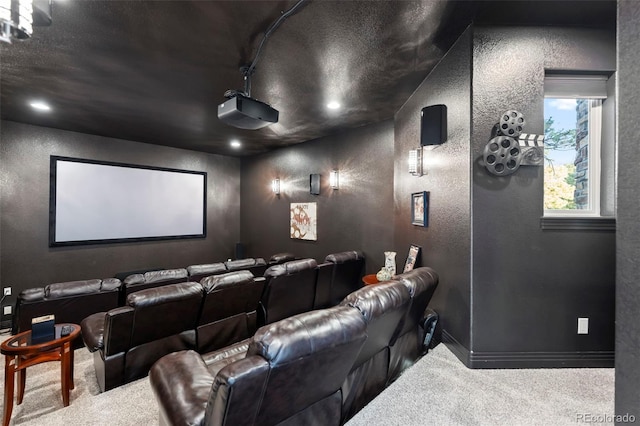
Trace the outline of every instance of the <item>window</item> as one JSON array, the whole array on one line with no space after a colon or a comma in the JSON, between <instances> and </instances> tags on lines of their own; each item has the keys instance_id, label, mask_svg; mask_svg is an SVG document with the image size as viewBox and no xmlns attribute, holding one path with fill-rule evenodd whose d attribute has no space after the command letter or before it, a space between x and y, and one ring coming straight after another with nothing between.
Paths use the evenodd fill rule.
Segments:
<instances>
[{"instance_id":1,"label":"window","mask_svg":"<svg viewBox=\"0 0 640 426\"><path fill-rule=\"evenodd\" d=\"M544 217L599 217L603 215L612 215L613 207L607 204L612 203L613 197L601 197L603 188L601 181L612 182L614 178L613 161L613 136L608 129L603 128L603 118L613 120L613 114L603 114L603 106L607 99L608 78L603 76L582 76L546 75L545 80L544 125L545 136L544 161ZM605 150L606 155L603 162L602 149L603 145L609 145Z\"/></svg>"}]
</instances>

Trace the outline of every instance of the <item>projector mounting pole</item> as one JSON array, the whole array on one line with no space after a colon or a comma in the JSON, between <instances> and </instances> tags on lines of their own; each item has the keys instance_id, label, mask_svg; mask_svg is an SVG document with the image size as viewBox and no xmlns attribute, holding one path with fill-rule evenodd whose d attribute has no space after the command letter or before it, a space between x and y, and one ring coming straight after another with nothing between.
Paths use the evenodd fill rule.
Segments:
<instances>
[{"instance_id":1,"label":"projector mounting pole","mask_svg":"<svg viewBox=\"0 0 640 426\"><path fill-rule=\"evenodd\" d=\"M240 72L243 74L244 84L244 92L245 96L250 98L251 96L251 76L254 72L254 68L252 68L249 66L244 66L240 68Z\"/></svg>"}]
</instances>

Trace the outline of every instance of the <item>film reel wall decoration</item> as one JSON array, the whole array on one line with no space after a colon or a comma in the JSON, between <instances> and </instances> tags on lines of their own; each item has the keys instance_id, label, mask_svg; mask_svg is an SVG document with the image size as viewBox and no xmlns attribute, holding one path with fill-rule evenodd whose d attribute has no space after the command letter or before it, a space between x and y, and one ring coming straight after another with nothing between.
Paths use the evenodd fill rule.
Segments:
<instances>
[{"instance_id":1,"label":"film reel wall decoration","mask_svg":"<svg viewBox=\"0 0 640 426\"><path fill-rule=\"evenodd\" d=\"M506 176L512 174L518 170L521 165L541 165L543 158L543 136L523 133L523 131L526 121L523 114L514 110L509 110L502 115L498 124L498 129L497 136L491 139L484 148L484 153L483 157L485 166L490 173L499 176Z\"/></svg>"}]
</instances>

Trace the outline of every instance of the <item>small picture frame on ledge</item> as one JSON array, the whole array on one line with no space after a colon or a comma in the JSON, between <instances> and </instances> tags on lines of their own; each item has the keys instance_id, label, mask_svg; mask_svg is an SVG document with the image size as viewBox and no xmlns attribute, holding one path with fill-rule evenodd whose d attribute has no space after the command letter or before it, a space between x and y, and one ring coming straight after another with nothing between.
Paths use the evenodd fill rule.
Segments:
<instances>
[{"instance_id":1,"label":"small picture frame on ledge","mask_svg":"<svg viewBox=\"0 0 640 426\"><path fill-rule=\"evenodd\" d=\"M428 225L429 192L423 191L422 192L412 193L411 196L411 224L418 226L427 227Z\"/></svg>"},{"instance_id":2,"label":"small picture frame on ledge","mask_svg":"<svg viewBox=\"0 0 640 426\"><path fill-rule=\"evenodd\" d=\"M413 270L419 258L421 247L413 244L411 244L407 258L405 264L403 272L408 272Z\"/></svg>"}]
</instances>

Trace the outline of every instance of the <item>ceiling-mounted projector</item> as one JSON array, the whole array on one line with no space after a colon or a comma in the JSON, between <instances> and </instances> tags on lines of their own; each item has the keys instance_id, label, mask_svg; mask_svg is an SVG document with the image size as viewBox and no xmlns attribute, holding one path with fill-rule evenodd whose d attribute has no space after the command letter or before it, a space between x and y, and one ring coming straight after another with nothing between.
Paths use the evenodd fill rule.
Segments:
<instances>
[{"instance_id":1,"label":"ceiling-mounted projector","mask_svg":"<svg viewBox=\"0 0 640 426\"><path fill-rule=\"evenodd\" d=\"M271 124L278 122L279 112L267 104L238 93L237 94L218 106L218 118L227 124L238 128L254 130L259 129Z\"/></svg>"}]
</instances>

